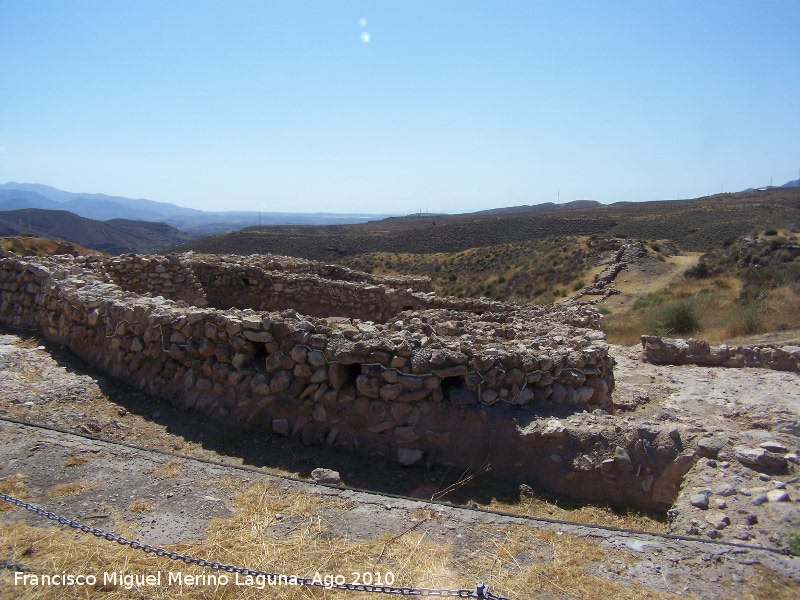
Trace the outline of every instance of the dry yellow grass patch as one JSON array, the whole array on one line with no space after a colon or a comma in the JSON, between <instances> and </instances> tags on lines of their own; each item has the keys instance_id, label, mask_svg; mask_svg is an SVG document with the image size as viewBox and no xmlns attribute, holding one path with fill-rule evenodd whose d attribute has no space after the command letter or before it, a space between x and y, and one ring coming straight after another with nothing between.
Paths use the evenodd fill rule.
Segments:
<instances>
[{"instance_id":1,"label":"dry yellow grass patch","mask_svg":"<svg viewBox=\"0 0 800 600\"><path fill-rule=\"evenodd\" d=\"M621 508L617 509L609 506L586 504L573 507L561 506L559 502L537 497L522 497L518 503L507 503L495 500L484 507L488 509L533 517L555 519L585 524L627 528L642 531L661 533L665 532L666 524L663 520L653 515L631 508Z\"/></svg>"},{"instance_id":2,"label":"dry yellow grass patch","mask_svg":"<svg viewBox=\"0 0 800 600\"><path fill-rule=\"evenodd\" d=\"M135 500L130 503L128 507L128 511L136 513L146 512L151 511L152 505L149 501L143 500Z\"/></svg>"},{"instance_id":3,"label":"dry yellow grass patch","mask_svg":"<svg viewBox=\"0 0 800 600\"><path fill-rule=\"evenodd\" d=\"M85 463L89 461L89 458L84 456L69 456L64 462L64 467L73 467L78 466Z\"/></svg>"},{"instance_id":4,"label":"dry yellow grass patch","mask_svg":"<svg viewBox=\"0 0 800 600\"><path fill-rule=\"evenodd\" d=\"M205 540L171 545L167 549L228 564L288 575L312 577L316 574L341 575L351 582L354 573L393 574L394 585L454 589L472 589L479 580L489 584L493 592L518 600L539 597L579 598L605 600L674 598L672 594L655 592L634 582L629 587L590 573L591 566L620 560L623 572L641 558L625 550L604 549L592 540L521 525L477 526L470 543L456 539L456 531L444 538L425 529L437 525L430 519L417 529L400 532L376 532L376 537L355 542L339 531L326 517L354 506L336 497L301 494L259 483L234 496L234 517L212 521ZM67 529L31 527L21 521L0 521L0 555L25 565L35 573L93 573L121 571L134 574L163 573L162 586L132 588L105 586L76 588L28 587L11 591L19 597L33 600L64 597L182 599L194 598L251 599L268 597L295 600L315 598L346 599L355 594L287 585L262 589L234 585L232 573L228 585L167 585L166 573L180 571L185 575L218 575L222 573L160 558ZM769 572L761 581L753 582L753 593L767 593L756 597L789 598L770 591L795 590L790 583ZM265 534L265 528L280 522L275 515L295 518L298 526L275 537ZM423 518L435 516L420 509L410 513ZM116 529L131 529L121 524Z\"/></svg>"},{"instance_id":5,"label":"dry yellow grass patch","mask_svg":"<svg viewBox=\"0 0 800 600\"><path fill-rule=\"evenodd\" d=\"M800 583L794 582L780 577L776 577L774 573L761 566L756 566L757 572L756 577L750 579L745 583L742 596L743 600L759 600L763 599L778 600L795 600L800 597Z\"/></svg>"},{"instance_id":6,"label":"dry yellow grass patch","mask_svg":"<svg viewBox=\"0 0 800 600\"><path fill-rule=\"evenodd\" d=\"M156 469L156 473L162 477L167 478L173 478L177 476L180 471L181 463L175 461L171 461L164 465L163 465Z\"/></svg>"},{"instance_id":7,"label":"dry yellow grass patch","mask_svg":"<svg viewBox=\"0 0 800 600\"><path fill-rule=\"evenodd\" d=\"M215 488L223 488L232 489L241 488L246 483L242 478L229 475L224 475L224 476L212 478L204 478L195 481L195 486L207 486Z\"/></svg>"},{"instance_id":8,"label":"dry yellow grass patch","mask_svg":"<svg viewBox=\"0 0 800 600\"><path fill-rule=\"evenodd\" d=\"M409 515L411 519L416 521L432 519L437 519L441 518L441 513L431 508L418 508L411 511Z\"/></svg>"},{"instance_id":9,"label":"dry yellow grass patch","mask_svg":"<svg viewBox=\"0 0 800 600\"><path fill-rule=\"evenodd\" d=\"M14 497L21 500L27 499L28 497L24 475L18 473L0 478L0 492ZM0 501L0 512L9 512L15 508L13 504L4 501Z\"/></svg>"},{"instance_id":10,"label":"dry yellow grass patch","mask_svg":"<svg viewBox=\"0 0 800 600\"><path fill-rule=\"evenodd\" d=\"M58 484L51 487L47 490L47 496L51 498L56 498L80 494L92 489L99 487L99 482L83 480L79 480L77 481Z\"/></svg>"},{"instance_id":11,"label":"dry yellow grass patch","mask_svg":"<svg viewBox=\"0 0 800 600\"><path fill-rule=\"evenodd\" d=\"M500 592L511 598L562 597L605 600L639 599L650 600L676 598L674 594L658 592L644 587L635 582L628 586L593 575L587 569L594 563L605 563L618 558L628 565L638 562L638 558L627 552L616 552L612 554L603 550L594 541L564 533L536 530L530 528L509 527L499 529L506 536L502 542L494 541L494 552L479 556L475 567L488 569L486 580L494 582L492 589L495 593Z\"/></svg>"}]
</instances>

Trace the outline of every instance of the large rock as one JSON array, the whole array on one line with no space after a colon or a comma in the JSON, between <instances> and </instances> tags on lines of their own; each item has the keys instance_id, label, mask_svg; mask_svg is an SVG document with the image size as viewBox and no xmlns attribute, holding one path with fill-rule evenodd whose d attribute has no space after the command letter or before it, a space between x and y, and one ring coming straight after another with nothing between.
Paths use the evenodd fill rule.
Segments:
<instances>
[{"instance_id":1,"label":"large rock","mask_svg":"<svg viewBox=\"0 0 800 600\"><path fill-rule=\"evenodd\" d=\"M738 461L747 466L764 468L768 469L784 467L787 463L786 459L763 448L754 449L743 447L737 447L734 452Z\"/></svg>"},{"instance_id":2,"label":"large rock","mask_svg":"<svg viewBox=\"0 0 800 600\"><path fill-rule=\"evenodd\" d=\"M316 483L337 485L341 482L340 474L336 471L325 468L316 468L311 473L312 480Z\"/></svg>"},{"instance_id":3,"label":"large rock","mask_svg":"<svg viewBox=\"0 0 800 600\"><path fill-rule=\"evenodd\" d=\"M403 448L399 448L397 452L398 458L398 462L400 466L412 466L420 463L424 457L424 453L421 449Z\"/></svg>"}]
</instances>

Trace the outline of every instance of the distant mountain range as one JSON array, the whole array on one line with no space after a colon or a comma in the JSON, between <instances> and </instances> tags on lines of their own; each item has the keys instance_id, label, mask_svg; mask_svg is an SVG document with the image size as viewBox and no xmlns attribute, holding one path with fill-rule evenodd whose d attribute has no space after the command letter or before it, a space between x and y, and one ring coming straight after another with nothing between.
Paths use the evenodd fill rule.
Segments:
<instances>
[{"instance_id":1,"label":"distant mountain range","mask_svg":"<svg viewBox=\"0 0 800 600\"><path fill-rule=\"evenodd\" d=\"M771 185L767 186L763 186L758 188L748 188L742 192L750 192L758 190L776 189L790 187L795 187L800 186L800 179L796 180L790 181L780 186L775 186Z\"/></svg>"},{"instance_id":2,"label":"distant mountain range","mask_svg":"<svg viewBox=\"0 0 800 600\"><path fill-rule=\"evenodd\" d=\"M587 209L602 206L600 202L592 200L577 200L560 204L549 202L533 205L524 205L511 207L492 209L475 212L470 214L483 216L496 215L524 214L531 213L555 211L563 211Z\"/></svg>"},{"instance_id":3,"label":"distant mountain range","mask_svg":"<svg viewBox=\"0 0 800 600\"><path fill-rule=\"evenodd\" d=\"M31 234L37 237L56 238L76 242L84 246L112 254L118 254L128 252L147 253L192 240L190 236L165 223L123 219L115 219L100 221L85 218L64 210L22 209L0 212L0 236Z\"/></svg>"},{"instance_id":4,"label":"distant mountain range","mask_svg":"<svg viewBox=\"0 0 800 600\"><path fill-rule=\"evenodd\" d=\"M0 185L0 211L27 209L65 210L85 218L103 221L114 219L127 219L164 222L195 237L236 230L255 225L324 225L361 223L397 215L379 214L295 213L248 211L210 212L181 207L170 203L108 195L66 192L46 185L10 182Z\"/></svg>"}]
</instances>

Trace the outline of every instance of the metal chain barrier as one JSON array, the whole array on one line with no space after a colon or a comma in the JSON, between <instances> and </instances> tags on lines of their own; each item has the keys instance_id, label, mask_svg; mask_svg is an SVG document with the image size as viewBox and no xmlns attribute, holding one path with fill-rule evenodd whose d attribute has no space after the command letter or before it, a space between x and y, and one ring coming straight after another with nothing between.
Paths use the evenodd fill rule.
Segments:
<instances>
[{"instance_id":1,"label":"metal chain barrier","mask_svg":"<svg viewBox=\"0 0 800 600\"><path fill-rule=\"evenodd\" d=\"M0 559L0 571L5 569L13 571L22 572L28 572L28 569L27 569L21 565L11 562L6 560Z\"/></svg>"},{"instance_id":2,"label":"metal chain barrier","mask_svg":"<svg viewBox=\"0 0 800 600\"><path fill-rule=\"evenodd\" d=\"M157 556L214 570L254 577L263 577L270 581L287 580L296 581L298 585L360 592L381 593L395 595L435 597L474 598L489 600L510 600L504 597L493 594L485 584L479 583L474 590L462 589L458 590L436 589L348 583L324 583L312 578L291 576L229 565L155 547L86 525L77 522L0 492L0 500L8 502L45 518L88 534ZM0 562L0 568L22 571L26 569L8 562Z\"/></svg>"}]
</instances>

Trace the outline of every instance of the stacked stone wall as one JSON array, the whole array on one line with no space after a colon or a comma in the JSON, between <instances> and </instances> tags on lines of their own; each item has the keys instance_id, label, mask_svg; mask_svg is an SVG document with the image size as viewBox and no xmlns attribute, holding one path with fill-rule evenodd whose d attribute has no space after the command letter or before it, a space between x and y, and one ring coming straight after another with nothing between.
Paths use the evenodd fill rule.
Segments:
<instances>
[{"instance_id":1,"label":"stacked stone wall","mask_svg":"<svg viewBox=\"0 0 800 600\"><path fill-rule=\"evenodd\" d=\"M657 336L642 336L643 356L648 362L667 364L691 364L737 368L748 367L757 367L778 370L800 372L800 345L783 344L779 345L767 344L748 346L723 344L718 346L711 346L708 342L694 339L690 340L661 338Z\"/></svg>"},{"instance_id":2,"label":"stacked stone wall","mask_svg":"<svg viewBox=\"0 0 800 600\"><path fill-rule=\"evenodd\" d=\"M146 293L176 300L183 300L198 307L208 305L202 285L197 281L191 265L179 255L161 256L144 256L132 254L126 254L104 261L102 265L109 277L123 289L141 294Z\"/></svg>"},{"instance_id":3,"label":"stacked stone wall","mask_svg":"<svg viewBox=\"0 0 800 600\"><path fill-rule=\"evenodd\" d=\"M599 444L625 449L633 457L642 441L624 439L609 425L607 434L590 442L582 432L544 426L534 417L542 411L612 410L613 365L602 332L579 325L596 323L597 313L582 304L549 309L505 305L490 300L464 301L414 293L419 308L384 317L385 323L306 316L291 308L278 312L245 308L217 309L135 293L122 287L141 284L149 295L161 290L176 299L197 297L198 282L213 303L214 294L204 281L207 262L149 257L143 260L66 257L0 259L0 321L11 326L35 328L106 371L154 395L228 423L354 451L387 456L404 464L441 463L474 469L489 461L496 475L520 482L536 481L553 490L577 496L657 507L668 505L659 477L679 452L666 435L647 456L649 463L634 473L594 463L585 457ZM567 464L540 459L551 454L554 435L557 444L584 458ZM348 302L366 303L372 292L390 295L390 289L365 282ZM318 275L283 274L284 281L325 282ZM242 271L224 266L220 270L238 278ZM174 273L172 290L165 283L164 273ZM637 477L650 477L639 486Z\"/></svg>"}]
</instances>

